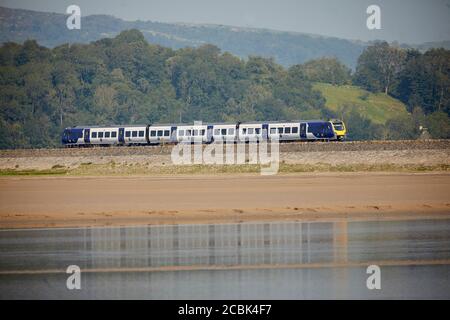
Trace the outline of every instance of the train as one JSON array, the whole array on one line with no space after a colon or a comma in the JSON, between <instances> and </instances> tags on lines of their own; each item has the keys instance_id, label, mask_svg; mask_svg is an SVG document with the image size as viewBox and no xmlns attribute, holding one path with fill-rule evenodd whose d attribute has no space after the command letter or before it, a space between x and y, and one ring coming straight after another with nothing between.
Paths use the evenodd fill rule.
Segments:
<instances>
[{"instance_id":1,"label":"train","mask_svg":"<svg viewBox=\"0 0 450 320\"><path fill-rule=\"evenodd\" d=\"M339 141L345 138L347 130L343 120L334 119L329 121L321 120L256 122L214 123L174 124L121 125L95 126L76 126L65 128L62 135L62 144L67 147L108 146L156 145L170 143L188 143L199 142L207 144L215 141L232 142L245 142L277 139L281 142L298 141Z\"/></svg>"}]
</instances>

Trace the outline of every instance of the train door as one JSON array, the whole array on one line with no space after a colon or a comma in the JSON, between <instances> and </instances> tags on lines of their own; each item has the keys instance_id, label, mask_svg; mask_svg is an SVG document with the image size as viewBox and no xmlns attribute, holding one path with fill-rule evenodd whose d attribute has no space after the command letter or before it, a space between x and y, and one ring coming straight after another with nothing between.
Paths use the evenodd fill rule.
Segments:
<instances>
[{"instance_id":1,"label":"train door","mask_svg":"<svg viewBox=\"0 0 450 320\"><path fill-rule=\"evenodd\" d=\"M177 127L176 126L172 126L171 129L170 141L174 143L178 142L177 141L177 137L176 135L177 131Z\"/></svg>"},{"instance_id":2,"label":"train door","mask_svg":"<svg viewBox=\"0 0 450 320\"><path fill-rule=\"evenodd\" d=\"M85 129L84 132L84 142L86 143L90 143L90 129Z\"/></svg>"},{"instance_id":3,"label":"train door","mask_svg":"<svg viewBox=\"0 0 450 320\"><path fill-rule=\"evenodd\" d=\"M301 139L305 139L307 138L306 131L306 123L301 123L300 126L300 137Z\"/></svg>"},{"instance_id":4,"label":"train door","mask_svg":"<svg viewBox=\"0 0 450 320\"><path fill-rule=\"evenodd\" d=\"M207 128L207 135L206 139L208 140L206 140L209 144L212 140L213 134L213 127L212 125L208 125Z\"/></svg>"},{"instance_id":5,"label":"train door","mask_svg":"<svg viewBox=\"0 0 450 320\"><path fill-rule=\"evenodd\" d=\"M264 140L268 140L268 124L262 124L262 139Z\"/></svg>"},{"instance_id":6,"label":"train door","mask_svg":"<svg viewBox=\"0 0 450 320\"><path fill-rule=\"evenodd\" d=\"M118 139L119 143L121 144L125 143L124 130L124 128L119 128Z\"/></svg>"}]
</instances>

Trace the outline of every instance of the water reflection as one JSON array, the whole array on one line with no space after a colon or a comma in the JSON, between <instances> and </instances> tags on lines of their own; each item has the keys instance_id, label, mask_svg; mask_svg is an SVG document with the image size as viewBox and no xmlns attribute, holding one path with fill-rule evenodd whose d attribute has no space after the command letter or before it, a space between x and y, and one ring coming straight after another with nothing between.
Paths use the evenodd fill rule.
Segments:
<instances>
[{"instance_id":1,"label":"water reflection","mask_svg":"<svg viewBox=\"0 0 450 320\"><path fill-rule=\"evenodd\" d=\"M340 263L372 261L450 259L450 220L439 220L434 221L348 222L296 222L274 223L249 223L206 225L178 225L131 227L32 230L2 232L0 240L0 270L30 269L34 270L66 268L68 264L76 264L83 268L152 268L178 266L235 266Z\"/></svg>"},{"instance_id":2,"label":"water reflection","mask_svg":"<svg viewBox=\"0 0 450 320\"><path fill-rule=\"evenodd\" d=\"M206 225L179 225L128 227L0 231L0 298L150 298L154 299L225 298L357 298L450 297L450 268L448 264L434 265L435 261L450 260L450 220L417 221L308 222L250 223ZM383 291L368 291L365 285L367 276L364 262L391 262L392 266L383 266ZM95 270L83 274L81 291L68 291L65 287L66 275L63 271L71 264L79 265L82 271ZM5 275L4 270L57 270L43 274L30 273ZM399 261L426 262L419 265L398 266ZM179 271L194 266L195 270Z\"/></svg>"}]
</instances>

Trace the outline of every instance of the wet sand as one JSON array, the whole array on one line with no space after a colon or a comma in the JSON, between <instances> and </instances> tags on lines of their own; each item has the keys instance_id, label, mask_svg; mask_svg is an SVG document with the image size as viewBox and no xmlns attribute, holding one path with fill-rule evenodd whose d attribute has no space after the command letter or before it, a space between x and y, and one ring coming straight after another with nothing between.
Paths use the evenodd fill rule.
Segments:
<instances>
[{"instance_id":1,"label":"wet sand","mask_svg":"<svg viewBox=\"0 0 450 320\"><path fill-rule=\"evenodd\" d=\"M0 177L0 228L70 227L87 226L200 223L214 223L268 221L305 221L351 219L425 219L450 217L450 174L446 173L379 173L342 173L338 174L318 173L268 176L250 175L194 176L64 177Z\"/></svg>"}]
</instances>

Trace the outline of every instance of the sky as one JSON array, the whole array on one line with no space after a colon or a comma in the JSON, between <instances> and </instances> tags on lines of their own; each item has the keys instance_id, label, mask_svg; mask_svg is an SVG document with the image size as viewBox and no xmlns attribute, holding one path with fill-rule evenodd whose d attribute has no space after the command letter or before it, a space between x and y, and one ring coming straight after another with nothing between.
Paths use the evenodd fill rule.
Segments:
<instances>
[{"instance_id":1,"label":"sky","mask_svg":"<svg viewBox=\"0 0 450 320\"><path fill-rule=\"evenodd\" d=\"M147 20L163 22L175 22L228 25L299 32L366 41L380 39L391 42L396 41L401 43L416 44L425 42L450 40L450 0L259 0L97 0L0 0L0 6L50 12L64 13L69 5L75 4L81 8L82 17L93 14L106 14L127 20ZM381 30L369 30L365 24L368 17L366 10L369 5L378 5L381 10Z\"/></svg>"}]
</instances>

